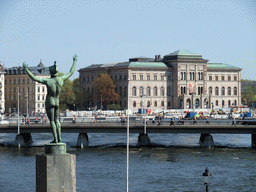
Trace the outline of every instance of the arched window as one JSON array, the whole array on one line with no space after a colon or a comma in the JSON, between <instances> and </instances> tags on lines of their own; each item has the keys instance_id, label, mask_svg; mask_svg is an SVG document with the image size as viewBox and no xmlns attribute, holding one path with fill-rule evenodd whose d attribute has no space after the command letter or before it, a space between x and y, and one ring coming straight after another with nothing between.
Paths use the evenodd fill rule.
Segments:
<instances>
[{"instance_id":1,"label":"arched window","mask_svg":"<svg viewBox=\"0 0 256 192\"><path fill-rule=\"evenodd\" d=\"M201 95L201 89L202 88L198 87L198 95Z\"/></svg>"},{"instance_id":2,"label":"arched window","mask_svg":"<svg viewBox=\"0 0 256 192\"><path fill-rule=\"evenodd\" d=\"M215 87L215 95L218 96L219 94L219 88L217 87Z\"/></svg>"},{"instance_id":3,"label":"arched window","mask_svg":"<svg viewBox=\"0 0 256 192\"><path fill-rule=\"evenodd\" d=\"M161 104L162 107L164 107L164 101L162 101Z\"/></svg>"},{"instance_id":4,"label":"arched window","mask_svg":"<svg viewBox=\"0 0 256 192\"><path fill-rule=\"evenodd\" d=\"M201 78L201 74L202 73L198 72L198 80L202 79Z\"/></svg>"},{"instance_id":5,"label":"arched window","mask_svg":"<svg viewBox=\"0 0 256 192\"><path fill-rule=\"evenodd\" d=\"M192 80L195 80L195 72L192 72Z\"/></svg>"},{"instance_id":6,"label":"arched window","mask_svg":"<svg viewBox=\"0 0 256 192\"><path fill-rule=\"evenodd\" d=\"M180 75L180 79L183 80L183 72L181 72Z\"/></svg>"},{"instance_id":7,"label":"arched window","mask_svg":"<svg viewBox=\"0 0 256 192\"><path fill-rule=\"evenodd\" d=\"M201 80L203 80L203 72L201 72Z\"/></svg>"},{"instance_id":8,"label":"arched window","mask_svg":"<svg viewBox=\"0 0 256 192\"><path fill-rule=\"evenodd\" d=\"M186 80L186 72L184 72L183 79Z\"/></svg>"},{"instance_id":9,"label":"arched window","mask_svg":"<svg viewBox=\"0 0 256 192\"><path fill-rule=\"evenodd\" d=\"M203 87L201 87L201 94L203 94Z\"/></svg>"},{"instance_id":10,"label":"arched window","mask_svg":"<svg viewBox=\"0 0 256 192\"><path fill-rule=\"evenodd\" d=\"M133 107L136 107L136 101L133 101Z\"/></svg>"},{"instance_id":11,"label":"arched window","mask_svg":"<svg viewBox=\"0 0 256 192\"><path fill-rule=\"evenodd\" d=\"M228 87L228 95L231 95L231 87Z\"/></svg>"},{"instance_id":12,"label":"arched window","mask_svg":"<svg viewBox=\"0 0 256 192\"><path fill-rule=\"evenodd\" d=\"M236 94L237 96L237 87L234 87L233 91L235 96Z\"/></svg>"},{"instance_id":13,"label":"arched window","mask_svg":"<svg viewBox=\"0 0 256 192\"><path fill-rule=\"evenodd\" d=\"M136 88L135 85L132 89L132 96L136 96Z\"/></svg>"},{"instance_id":14,"label":"arched window","mask_svg":"<svg viewBox=\"0 0 256 192\"><path fill-rule=\"evenodd\" d=\"M192 79L192 73L190 71L189 75L191 81Z\"/></svg>"},{"instance_id":15,"label":"arched window","mask_svg":"<svg viewBox=\"0 0 256 192\"><path fill-rule=\"evenodd\" d=\"M221 90L221 95L225 95L225 87L222 87Z\"/></svg>"},{"instance_id":16,"label":"arched window","mask_svg":"<svg viewBox=\"0 0 256 192\"><path fill-rule=\"evenodd\" d=\"M182 86L180 90L181 90L181 95L182 95L184 90Z\"/></svg>"},{"instance_id":17,"label":"arched window","mask_svg":"<svg viewBox=\"0 0 256 192\"><path fill-rule=\"evenodd\" d=\"M222 109L225 105L225 102L226 101L222 100Z\"/></svg>"},{"instance_id":18,"label":"arched window","mask_svg":"<svg viewBox=\"0 0 256 192\"><path fill-rule=\"evenodd\" d=\"M139 91L140 89L140 96L143 95L144 95L144 88L142 87L140 87Z\"/></svg>"},{"instance_id":19,"label":"arched window","mask_svg":"<svg viewBox=\"0 0 256 192\"><path fill-rule=\"evenodd\" d=\"M150 101L147 102L147 107L150 107Z\"/></svg>"},{"instance_id":20,"label":"arched window","mask_svg":"<svg viewBox=\"0 0 256 192\"><path fill-rule=\"evenodd\" d=\"M164 96L164 87L162 85L161 90L161 96Z\"/></svg>"},{"instance_id":21,"label":"arched window","mask_svg":"<svg viewBox=\"0 0 256 192\"><path fill-rule=\"evenodd\" d=\"M157 96L157 87L154 87L153 90L153 95L156 96Z\"/></svg>"},{"instance_id":22,"label":"arched window","mask_svg":"<svg viewBox=\"0 0 256 192\"><path fill-rule=\"evenodd\" d=\"M213 94L212 93L212 87L209 87L209 95Z\"/></svg>"},{"instance_id":23,"label":"arched window","mask_svg":"<svg viewBox=\"0 0 256 192\"><path fill-rule=\"evenodd\" d=\"M218 101L217 99L215 104L216 104L217 107L218 105Z\"/></svg>"},{"instance_id":24,"label":"arched window","mask_svg":"<svg viewBox=\"0 0 256 192\"><path fill-rule=\"evenodd\" d=\"M237 100L234 100L234 104L236 107L237 103Z\"/></svg>"},{"instance_id":25,"label":"arched window","mask_svg":"<svg viewBox=\"0 0 256 192\"><path fill-rule=\"evenodd\" d=\"M147 96L151 96L151 88L149 87L148 86L146 91L147 93L146 92Z\"/></svg>"},{"instance_id":26,"label":"arched window","mask_svg":"<svg viewBox=\"0 0 256 192\"><path fill-rule=\"evenodd\" d=\"M184 91L183 91L185 95L186 93L186 87L183 87Z\"/></svg>"},{"instance_id":27,"label":"arched window","mask_svg":"<svg viewBox=\"0 0 256 192\"><path fill-rule=\"evenodd\" d=\"M229 101L228 99L228 105L230 108L231 103L230 99Z\"/></svg>"},{"instance_id":28,"label":"arched window","mask_svg":"<svg viewBox=\"0 0 256 192\"><path fill-rule=\"evenodd\" d=\"M157 107L157 101L155 101L154 104L155 107Z\"/></svg>"}]
</instances>

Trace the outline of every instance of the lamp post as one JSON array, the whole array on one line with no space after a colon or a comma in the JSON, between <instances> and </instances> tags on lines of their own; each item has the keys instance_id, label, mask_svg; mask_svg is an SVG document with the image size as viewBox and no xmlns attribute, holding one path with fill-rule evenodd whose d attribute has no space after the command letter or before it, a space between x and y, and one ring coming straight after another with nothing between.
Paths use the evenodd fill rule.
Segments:
<instances>
[{"instance_id":1,"label":"lamp post","mask_svg":"<svg viewBox=\"0 0 256 192\"><path fill-rule=\"evenodd\" d=\"M210 178L211 174L210 174L208 169L206 166L205 172L203 174L204 184L206 187L206 192L210 191L209 190L210 182Z\"/></svg>"},{"instance_id":2,"label":"lamp post","mask_svg":"<svg viewBox=\"0 0 256 192\"><path fill-rule=\"evenodd\" d=\"M25 96L27 103L27 105L26 116L28 119L28 95Z\"/></svg>"}]
</instances>

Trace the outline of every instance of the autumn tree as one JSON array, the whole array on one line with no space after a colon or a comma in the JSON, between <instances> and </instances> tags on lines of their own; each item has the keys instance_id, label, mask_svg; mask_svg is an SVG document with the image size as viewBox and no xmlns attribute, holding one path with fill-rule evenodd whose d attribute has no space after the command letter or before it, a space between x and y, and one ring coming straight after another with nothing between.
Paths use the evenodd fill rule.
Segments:
<instances>
[{"instance_id":1,"label":"autumn tree","mask_svg":"<svg viewBox=\"0 0 256 192\"><path fill-rule=\"evenodd\" d=\"M100 107L101 101L103 105L105 109L107 105L110 104L116 103L119 99L120 97L115 90L116 88L116 86L113 81L110 74L106 73L101 73L95 80L93 83L93 88L92 92L94 100L94 103L97 103Z\"/></svg>"},{"instance_id":2,"label":"autumn tree","mask_svg":"<svg viewBox=\"0 0 256 192\"><path fill-rule=\"evenodd\" d=\"M89 105L90 98L91 98L89 93L85 90L81 89L80 83L80 79L78 78L77 78L73 80L73 91L75 95L75 101L76 109L84 109L88 107Z\"/></svg>"}]
</instances>

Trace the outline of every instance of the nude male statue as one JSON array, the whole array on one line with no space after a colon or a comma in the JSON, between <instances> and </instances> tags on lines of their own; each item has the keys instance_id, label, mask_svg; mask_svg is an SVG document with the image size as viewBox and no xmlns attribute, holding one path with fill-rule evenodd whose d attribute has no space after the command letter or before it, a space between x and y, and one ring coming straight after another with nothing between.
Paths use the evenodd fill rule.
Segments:
<instances>
[{"instance_id":1,"label":"nude male statue","mask_svg":"<svg viewBox=\"0 0 256 192\"><path fill-rule=\"evenodd\" d=\"M52 129L54 140L50 143L60 143L62 142L61 135L61 125L59 121L59 94L64 83L64 81L68 79L75 71L75 69L77 61L77 56L76 54L73 58L73 64L69 72L66 74L60 77L58 77L58 69L55 61L53 66L50 66L49 69L51 76L51 78L45 78L47 79L39 78L35 77L29 70L27 65L24 61L23 66L26 71L32 80L33 80L46 85L47 87L47 94L45 104L47 115L50 121L50 125Z\"/></svg>"}]
</instances>

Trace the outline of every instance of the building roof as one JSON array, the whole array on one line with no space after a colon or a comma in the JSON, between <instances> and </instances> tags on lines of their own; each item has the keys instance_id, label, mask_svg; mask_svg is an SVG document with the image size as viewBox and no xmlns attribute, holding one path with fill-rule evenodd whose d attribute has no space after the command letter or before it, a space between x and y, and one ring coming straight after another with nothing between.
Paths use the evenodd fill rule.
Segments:
<instances>
[{"instance_id":1,"label":"building roof","mask_svg":"<svg viewBox=\"0 0 256 192\"><path fill-rule=\"evenodd\" d=\"M36 66L39 67L44 67L44 66L41 59L40 58L40 63Z\"/></svg>"},{"instance_id":2,"label":"building roof","mask_svg":"<svg viewBox=\"0 0 256 192\"><path fill-rule=\"evenodd\" d=\"M227 64L219 63L207 63L207 70L233 70L237 71L240 70L238 71L242 70L241 68Z\"/></svg>"},{"instance_id":3,"label":"building roof","mask_svg":"<svg viewBox=\"0 0 256 192\"><path fill-rule=\"evenodd\" d=\"M29 71L30 71L35 75L50 75L49 67L39 67L36 66L32 67L28 67ZM23 67L18 66L18 67L7 68L5 69L6 75L16 75L27 74L27 73Z\"/></svg>"},{"instance_id":4,"label":"building roof","mask_svg":"<svg viewBox=\"0 0 256 192\"><path fill-rule=\"evenodd\" d=\"M129 68L168 68L166 64L162 62L130 62Z\"/></svg>"},{"instance_id":5,"label":"building roof","mask_svg":"<svg viewBox=\"0 0 256 192\"><path fill-rule=\"evenodd\" d=\"M189 56L187 55L192 56L202 56L199 54L193 53L187 50L183 49L179 50L178 50L167 55L186 55Z\"/></svg>"}]
</instances>

